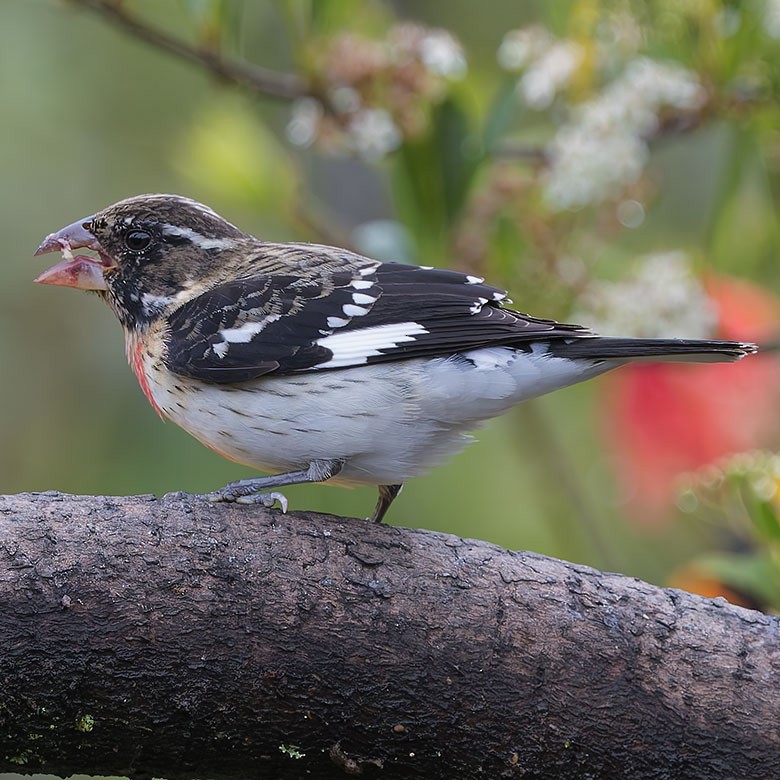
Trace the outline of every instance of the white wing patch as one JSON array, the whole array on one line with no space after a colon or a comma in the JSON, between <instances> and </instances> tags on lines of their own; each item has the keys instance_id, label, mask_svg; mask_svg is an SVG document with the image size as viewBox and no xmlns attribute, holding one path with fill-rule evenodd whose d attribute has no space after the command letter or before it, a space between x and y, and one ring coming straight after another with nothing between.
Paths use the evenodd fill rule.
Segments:
<instances>
[{"instance_id":1,"label":"white wing patch","mask_svg":"<svg viewBox=\"0 0 780 780\"><path fill-rule=\"evenodd\" d=\"M382 355L382 350L392 349L403 343L414 341L416 336L425 334L429 331L418 323L411 322L394 323L332 334L317 340L317 344L332 351L333 357L319 368L336 368L366 363L369 357Z\"/></svg>"},{"instance_id":2,"label":"white wing patch","mask_svg":"<svg viewBox=\"0 0 780 780\"><path fill-rule=\"evenodd\" d=\"M348 319L331 316L329 316L326 321L328 328L334 329L345 326L351 321ZM323 331L326 333L328 331Z\"/></svg>"},{"instance_id":3,"label":"white wing patch","mask_svg":"<svg viewBox=\"0 0 780 780\"><path fill-rule=\"evenodd\" d=\"M213 344L211 348L213 354L222 359L227 355L229 348L229 343L224 341Z\"/></svg>"},{"instance_id":4,"label":"white wing patch","mask_svg":"<svg viewBox=\"0 0 780 780\"><path fill-rule=\"evenodd\" d=\"M479 297L470 308L469 310L472 315L476 315L480 313L484 305L488 303L488 299L481 297Z\"/></svg>"},{"instance_id":5,"label":"white wing patch","mask_svg":"<svg viewBox=\"0 0 780 780\"><path fill-rule=\"evenodd\" d=\"M368 313L369 309L357 305L351 304L345 304L342 308L344 315L349 318L363 316Z\"/></svg>"},{"instance_id":6,"label":"white wing patch","mask_svg":"<svg viewBox=\"0 0 780 780\"><path fill-rule=\"evenodd\" d=\"M280 319L280 315L274 314L265 316L262 320L252 322L248 322L238 327L222 329L217 331L223 340L212 345L212 351L218 358L224 358L228 352L230 344L245 343L249 343L255 336L261 332L270 324Z\"/></svg>"}]
</instances>

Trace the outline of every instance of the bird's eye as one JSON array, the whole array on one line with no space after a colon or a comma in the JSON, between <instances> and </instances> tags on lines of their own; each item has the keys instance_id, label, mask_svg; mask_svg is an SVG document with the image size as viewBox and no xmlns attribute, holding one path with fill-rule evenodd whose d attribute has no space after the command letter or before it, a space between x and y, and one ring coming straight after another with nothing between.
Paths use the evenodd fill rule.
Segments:
<instances>
[{"instance_id":1,"label":"bird's eye","mask_svg":"<svg viewBox=\"0 0 780 780\"><path fill-rule=\"evenodd\" d=\"M143 230L131 230L125 235L124 240L125 244L129 250L136 252L141 251L147 247L151 241L151 234Z\"/></svg>"}]
</instances>

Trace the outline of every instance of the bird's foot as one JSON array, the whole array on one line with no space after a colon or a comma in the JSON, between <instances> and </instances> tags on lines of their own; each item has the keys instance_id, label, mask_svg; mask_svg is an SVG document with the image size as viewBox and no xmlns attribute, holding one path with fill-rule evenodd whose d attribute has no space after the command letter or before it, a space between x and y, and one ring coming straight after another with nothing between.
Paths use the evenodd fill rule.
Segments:
<instances>
[{"instance_id":1,"label":"bird's foot","mask_svg":"<svg viewBox=\"0 0 780 780\"><path fill-rule=\"evenodd\" d=\"M267 508L272 508L277 502L282 513L286 513L288 508L288 501L285 495L279 492L273 491L270 492L256 493L240 497L236 499L236 503L250 505L260 505Z\"/></svg>"},{"instance_id":2,"label":"bird's foot","mask_svg":"<svg viewBox=\"0 0 780 780\"><path fill-rule=\"evenodd\" d=\"M224 487L201 496L200 497L211 503L235 503L253 505L260 505L267 508L271 508L278 503L283 513L287 512L288 500L282 493L274 491L260 492L253 485L239 482L229 484Z\"/></svg>"}]
</instances>

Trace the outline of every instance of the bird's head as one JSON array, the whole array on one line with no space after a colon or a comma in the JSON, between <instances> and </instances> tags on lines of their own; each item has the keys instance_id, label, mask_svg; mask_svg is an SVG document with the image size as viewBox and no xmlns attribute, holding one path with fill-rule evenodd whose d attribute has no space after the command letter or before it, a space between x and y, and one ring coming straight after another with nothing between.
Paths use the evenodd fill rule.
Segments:
<instances>
[{"instance_id":1,"label":"bird's head","mask_svg":"<svg viewBox=\"0 0 780 780\"><path fill-rule=\"evenodd\" d=\"M236 254L252 238L204 205L180 196L155 194L137 196L116 203L93 215L77 221L46 237L35 254L61 251L64 260L37 277L36 282L96 291L106 299L126 327L140 327L165 314L220 280L219 267L226 265L227 257ZM73 249L91 249L95 255L73 255Z\"/></svg>"}]
</instances>

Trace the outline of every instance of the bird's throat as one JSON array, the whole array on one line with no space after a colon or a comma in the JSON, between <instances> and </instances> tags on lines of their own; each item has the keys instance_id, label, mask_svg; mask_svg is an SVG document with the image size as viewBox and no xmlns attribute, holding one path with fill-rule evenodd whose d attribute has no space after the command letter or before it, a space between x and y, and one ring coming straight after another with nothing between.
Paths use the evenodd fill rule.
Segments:
<instances>
[{"instance_id":1,"label":"bird's throat","mask_svg":"<svg viewBox=\"0 0 780 780\"><path fill-rule=\"evenodd\" d=\"M144 363L144 344L136 334L128 332L126 338L126 342L128 361L138 380L140 386L147 399L159 416L164 419L164 414L154 397Z\"/></svg>"}]
</instances>

